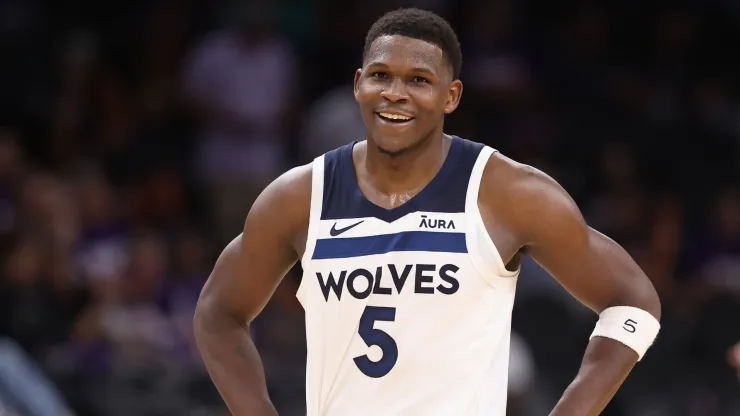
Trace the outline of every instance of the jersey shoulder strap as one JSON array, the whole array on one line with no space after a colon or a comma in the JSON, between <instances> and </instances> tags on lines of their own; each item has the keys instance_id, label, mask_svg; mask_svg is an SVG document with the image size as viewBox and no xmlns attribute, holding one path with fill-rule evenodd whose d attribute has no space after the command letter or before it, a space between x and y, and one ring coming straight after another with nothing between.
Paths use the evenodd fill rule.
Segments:
<instances>
[{"instance_id":1,"label":"jersey shoulder strap","mask_svg":"<svg viewBox=\"0 0 740 416\"><path fill-rule=\"evenodd\" d=\"M304 269L307 267L307 262L311 259L315 246L316 237L318 224L321 217L324 195L324 190L325 174L326 168L325 163L326 155L322 155L315 158L312 163L312 173L309 224L308 226L306 244L303 255L301 259L301 264Z\"/></svg>"},{"instance_id":2,"label":"jersey shoulder strap","mask_svg":"<svg viewBox=\"0 0 740 416\"><path fill-rule=\"evenodd\" d=\"M479 193L485 168L491 156L499 151L484 145L478 155L470 174L467 190L465 211L468 227L466 242L470 256L477 268L488 283L495 287L501 284L508 285L504 280L518 276L519 270L512 271L508 270L498 250L490 236L482 218L479 205Z\"/></svg>"}]
</instances>

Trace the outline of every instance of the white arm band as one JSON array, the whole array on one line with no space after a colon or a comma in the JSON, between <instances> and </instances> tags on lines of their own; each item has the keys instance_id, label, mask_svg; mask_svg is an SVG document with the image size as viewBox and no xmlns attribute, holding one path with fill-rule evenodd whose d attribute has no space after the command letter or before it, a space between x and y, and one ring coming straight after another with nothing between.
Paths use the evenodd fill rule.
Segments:
<instances>
[{"instance_id":1,"label":"white arm band","mask_svg":"<svg viewBox=\"0 0 740 416\"><path fill-rule=\"evenodd\" d=\"M634 350L638 355L638 361L640 361L657 336L660 329L660 322L649 313L641 309L627 306L617 306L615 307L610 307L602 311L600 315L590 339L596 336L604 337L613 339L622 343Z\"/></svg>"}]
</instances>

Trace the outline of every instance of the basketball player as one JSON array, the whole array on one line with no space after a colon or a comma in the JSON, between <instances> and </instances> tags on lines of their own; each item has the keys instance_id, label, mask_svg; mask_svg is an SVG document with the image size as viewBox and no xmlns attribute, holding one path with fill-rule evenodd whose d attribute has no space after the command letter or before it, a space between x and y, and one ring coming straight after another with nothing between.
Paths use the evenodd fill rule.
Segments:
<instances>
[{"instance_id":1,"label":"basketball player","mask_svg":"<svg viewBox=\"0 0 740 416\"><path fill-rule=\"evenodd\" d=\"M573 200L554 180L536 169L518 163L485 146L443 133L444 117L456 110L462 95L460 46L450 25L434 13L403 8L379 18L367 35L362 66L354 76L354 93L367 126L367 138L326 153L309 164L289 170L265 189L247 215L243 232L225 248L202 292L195 318L196 341L211 376L234 416L274 415L258 353L248 334L249 324L258 315L287 271L299 260L305 272L296 295L305 309L307 337L307 412L308 416L419 415L505 415L510 325L519 266L524 255L530 255L578 299L600 316L577 375L554 409L552 415L597 415L607 405L625 378L652 343L659 330L660 302L650 281L618 244L588 227Z\"/></svg>"}]
</instances>

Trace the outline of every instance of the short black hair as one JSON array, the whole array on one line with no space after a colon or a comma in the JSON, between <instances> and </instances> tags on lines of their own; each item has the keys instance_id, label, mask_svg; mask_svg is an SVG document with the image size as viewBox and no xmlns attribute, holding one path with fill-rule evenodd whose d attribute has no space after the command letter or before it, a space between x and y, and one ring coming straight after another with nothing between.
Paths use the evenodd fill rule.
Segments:
<instances>
[{"instance_id":1,"label":"short black hair","mask_svg":"<svg viewBox=\"0 0 740 416\"><path fill-rule=\"evenodd\" d=\"M453 69L453 79L457 79L460 75L462 63L462 51L456 33L445 19L433 12L414 8L402 8L387 13L381 17L372 25L367 34L364 45L363 58L365 59L373 42L381 36L398 35L421 40L434 44L441 48L445 58Z\"/></svg>"}]
</instances>

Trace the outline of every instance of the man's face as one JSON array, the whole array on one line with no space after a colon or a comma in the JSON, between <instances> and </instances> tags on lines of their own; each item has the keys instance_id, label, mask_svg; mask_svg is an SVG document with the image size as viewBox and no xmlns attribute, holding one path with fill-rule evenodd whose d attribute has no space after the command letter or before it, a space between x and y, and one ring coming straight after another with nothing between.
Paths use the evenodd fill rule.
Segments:
<instances>
[{"instance_id":1,"label":"man's face","mask_svg":"<svg viewBox=\"0 0 740 416\"><path fill-rule=\"evenodd\" d=\"M399 154L437 133L442 134L444 115L453 112L458 105L462 91L462 82L453 79L451 67L445 59L442 49L435 45L421 40L397 35L379 37L372 44L363 63L363 67L356 72L354 86L355 96L368 130L368 136L382 152L393 155Z\"/></svg>"}]
</instances>

